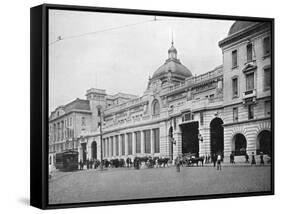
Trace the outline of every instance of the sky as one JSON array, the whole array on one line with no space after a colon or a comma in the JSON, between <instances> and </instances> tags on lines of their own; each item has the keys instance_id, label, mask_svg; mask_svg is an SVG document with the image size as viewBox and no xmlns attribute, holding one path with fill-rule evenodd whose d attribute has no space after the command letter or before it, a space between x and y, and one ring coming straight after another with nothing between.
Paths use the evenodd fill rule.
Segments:
<instances>
[{"instance_id":1,"label":"sky","mask_svg":"<svg viewBox=\"0 0 281 214\"><path fill-rule=\"evenodd\" d=\"M65 104L77 98L85 99L86 90L93 87L107 90L107 94L114 94L120 92L133 94L141 96L146 88L149 78L165 61L168 57L168 51L173 36L174 45L178 52L178 58L195 76L209 71L222 64L222 52L218 45L219 41L226 37L229 29L235 21L187 18L163 17L157 16L155 22L153 16L74 11L60 10L49 10L49 112L53 111L57 107ZM63 38L58 41L58 37Z\"/></svg>"}]
</instances>

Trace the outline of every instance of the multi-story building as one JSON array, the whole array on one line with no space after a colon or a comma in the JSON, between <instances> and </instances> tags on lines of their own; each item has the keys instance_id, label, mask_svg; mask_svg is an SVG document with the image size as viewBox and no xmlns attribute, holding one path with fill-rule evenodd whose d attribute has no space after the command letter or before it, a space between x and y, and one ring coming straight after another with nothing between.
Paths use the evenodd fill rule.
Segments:
<instances>
[{"instance_id":1,"label":"multi-story building","mask_svg":"<svg viewBox=\"0 0 281 214\"><path fill-rule=\"evenodd\" d=\"M83 100L77 98L77 99L63 106L57 107L51 114L49 118L49 164L54 165L55 158L54 157L55 154L67 150L77 150L79 143L77 140L83 131L90 131L92 126L92 114L88 100Z\"/></svg>"},{"instance_id":2,"label":"multi-story building","mask_svg":"<svg viewBox=\"0 0 281 214\"><path fill-rule=\"evenodd\" d=\"M262 152L269 155L271 146L271 135L270 126L271 122L270 107L271 96L270 37L271 33L270 28L266 23L243 22L238 21L233 24L226 38L219 42L223 55L223 64L201 75L194 76L190 70L181 63L177 56L177 51L173 43L168 51L168 59L154 72L153 76L149 78L147 86L142 96L119 93L115 95L107 95L105 90L92 88L87 91L85 100L78 100L73 102L82 103L81 108L68 108L70 104L57 108L50 116L50 152L59 152L67 148L67 135L63 134L68 127L67 118L73 117L73 138L76 143L73 148L79 150L79 159L101 159L101 150L103 158L109 159L142 156L163 156L168 157L172 160L180 154L196 154L200 156L220 153L227 158L233 152L236 156L244 158L245 153L258 154ZM86 127L82 130L83 117Z\"/></svg>"},{"instance_id":3,"label":"multi-story building","mask_svg":"<svg viewBox=\"0 0 281 214\"><path fill-rule=\"evenodd\" d=\"M269 23L243 22L239 21L234 23L230 29L227 37L218 43L222 50L223 54L224 86L224 129L225 155L229 155L229 152L234 151L236 156L242 155L248 152L248 154L258 154L261 152L269 154L271 150L271 31Z\"/></svg>"}]
</instances>

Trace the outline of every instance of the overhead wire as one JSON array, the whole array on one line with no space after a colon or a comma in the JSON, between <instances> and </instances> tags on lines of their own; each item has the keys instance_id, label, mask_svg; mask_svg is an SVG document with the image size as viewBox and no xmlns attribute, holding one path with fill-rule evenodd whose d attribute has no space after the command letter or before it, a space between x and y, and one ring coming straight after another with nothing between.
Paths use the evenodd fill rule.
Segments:
<instances>
[{"instance_id":1,"label":"overhead wire","mask_svg":"<svg viewBox=\"0 0 281 214\"><path fill-rule=\"evenodd\" d=\"M54 41L49 43L49 47L50 46L60 41L65 40L77 38L85 36L97 34L107 32L124 28L128 28L129 27L138 25L150 22L163 21L184 21L184 20L172 18L157 18L155 15L154 18L149 20L147 20L140 22L129 24L119 26L115 27L113 27L101 30L88 32L75 35L67 36L58 36L56 40Z\"/></svg>"},{"instance_id":2,"label":"overhead wire","mask_svg":"<svg viewBox=\"0 0 281 214\"><path fill-rule=\"evenodd\" d=\"M151 20L147 20L140 22L129 24L124 25L115 27L113 27L101 30L88 32L80 34L68 36L61 37L63 36L58 36L57 40L56 40L52 42L48 44L51 45L52 45L62 40L65 40L77 38L89 35L92 35L101 33L115 30L125 28L142 24L150 22L155 21L155 19L149 19Z\"/></svg>"}]
</instances>

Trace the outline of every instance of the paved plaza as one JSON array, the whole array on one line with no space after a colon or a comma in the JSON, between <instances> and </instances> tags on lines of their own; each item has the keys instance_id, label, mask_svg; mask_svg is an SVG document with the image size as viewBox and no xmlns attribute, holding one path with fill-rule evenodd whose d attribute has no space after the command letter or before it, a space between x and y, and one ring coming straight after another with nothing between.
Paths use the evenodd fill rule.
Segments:
<instances>
[{"instance_id":1,"label":"paved plaza","mask_svg":"<svg viewBox=\"0 0 281 214\"><path fill-rule=\"evenodd\" d=\"M185 167L181 168L181 172L177 174L175 166L167 168L141 169L139 170L123 168L115 169L108 169L103 171L95 170L87 170L71 172L54 172L52 178L49 183L49 204L102 201L146 198L176 196L182 196L201 195L225 193L238 193L260 191L269 191L271 187L270 184L271 177L270 166L230 166L224 167L219 171L212 167Z\"/></svg>"}]
</instances>

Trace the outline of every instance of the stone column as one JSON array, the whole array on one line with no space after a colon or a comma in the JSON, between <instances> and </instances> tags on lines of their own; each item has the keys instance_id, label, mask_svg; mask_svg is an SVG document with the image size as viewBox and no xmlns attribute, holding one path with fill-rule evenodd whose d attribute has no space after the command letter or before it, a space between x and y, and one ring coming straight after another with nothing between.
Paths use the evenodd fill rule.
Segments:
<instances>
[{"instance_id":1,"label":"stone column","mask_svg":"<svg viewBox=\"0 0 281 214\"><path fill-rule=\"evenodd\" d=\"M118 136L119 150L119 157L122 156L122 150L121 137L119 134Z\"/></svg>"},{"instance_id":2,"label":"stone column","mask_svg":"<svg viewBox=\"0 0 281 214\"><path fill-rule=\"evenodd\" d=\"M182 154L182 134L179 130L175 132L174 133L174 139L176 140L176 144L173 144L173 160L180 154Z\"/></svg>"},{"instance_id":3,"label":"stone column","mask_svg":"<svg viewBox=\"0 0 281 214\"><path fill-rule=\"evenodd\" d=\"M109 155L112 159L113 154L112 153L112 148L113 150L112 145L112 139L113 138L109 137Z\"/></svg>"},{"instance_id":4,"label":"stone column","mask_svg":"<svg viewBox=\"0 0 281 214\"><path fill-rule=\"evenodd\" d=\"M152 128L150 131L151 135L150 133L151 140L150 138L151 144L151 154L153 157L154 153L154 142L155 144L154 139L154 131Z\"/></svg>"},{"instance_id":5,"label":"stone column","mask_svg":"<svg viewBox=\"0 0 281 214\"><path fill-rule=\"evenodd\" d=\"M104 138L103 151L103 158L106 158L107 157L106 153L107 149L106 151L107 138Z\"/></svg>"},{"instance_id":6,"label":"stone column","mask_svg":"<svg viewBox=\"0 0 281 214\"><path fill-rule=\"evenodd\" d=\"M92 157L92 149L91 144L89 141L87 144L87 158L90 160Z\"/></svg>"},{"instance_id":7,"label":"stone column","mask_svg":"<svg viewBox=\"0 0 281 214\"><path fill-rule=\"evenodd\" d=\"M145 154L145 138L144 131L141 131L141 154Z\"/></svg>"},{"instance_id":8,"label":"stone column","mask_svg":"<svg viewBox=\"0 0 281 214\"><path fill-rule=\"evenodd\" d=\"M82 158L82 151L83 153L82 148L79 144L78 151L79 151L78 156L78 160L79 162Z\"/></svg>"},{"instance_id":9,"label":"stone column","mask_svg":"<svg viewBox=\"0 0 281 214\"><path fill-rule=\"evenodd\" d=\"M128 137L127 133L124 134L125 140L125 156L128 156Z\"/></svg>"},{"instance_id":10,"label":"stone column","mask_svg":"<svg viewBox=\"0 0 281 214\"><path fill-rule=\"evenodd\" d=\"M106 141L106 156L108 159L109 155L109 139L107 136Z\"/></svg>"},{"instance_id":11,"label":"stone column","mask_svg":"<svg viewBox=\"0 0 281 214\"><path fill-rule=\"evenodd\" d=\"M113 136L113 157L117 156L116 155L116 139L115 138L117 137Z\"/></svg>"},{"instance_id":12,"label":"stone column","mask_svg":"<svg viewBox=\"0 0 281 214\"><path fill-rule=\"evenodd\" d=\"M136 155L136 133L134 132L132 132L132 154L135 155Z\"/></svg>"},{"instance_id":13,"label":"stone column","mask_svg":"<svg viewBox=\"0 0 281 214\"><path fill-rule=\"evenodd\" d=\"M208 128L203 128L199 130L199 132L201 135L203 139L203 141L200 141L199 139L199 154L200 156L207 155L211 153L211 149L210 142L211 141L210 136L210 129Z\"/></svg>"}]
</instances>

